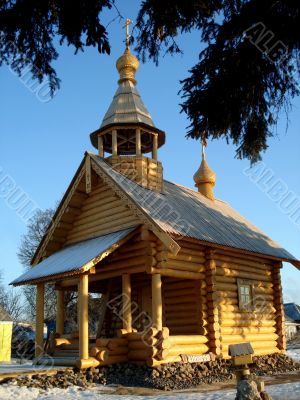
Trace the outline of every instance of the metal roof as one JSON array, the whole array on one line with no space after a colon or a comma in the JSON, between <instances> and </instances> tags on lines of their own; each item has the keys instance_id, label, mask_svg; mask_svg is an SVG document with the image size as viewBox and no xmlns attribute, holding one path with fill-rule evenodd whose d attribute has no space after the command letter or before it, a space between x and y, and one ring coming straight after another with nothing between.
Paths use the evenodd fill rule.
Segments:
<instances>
[{"instance_id":1,"label":"metal roof","mask_svg":"<svg viewBox=\"0 0 300 400\"><path fill-rule=\"evenodd\" d=\"M300 321L300 306L294 303L288 303L284 304L284 309L286 316L288 316L291 320L296 321Z\"/></svg>"},{"instance_id":2,"label":"metal roof","mask_svg":"<svg viewBox=\"0 0 300 400\"><path fill-rule=\"evenodd\" d=\"M119 86L107 111L103 119L100 129L104 127L112 124L125 123L143 123L152 127L155 127L151 117L142 100L140 95L133 82L129 80L124 81L120 82Z\"/></svg>"},{"instance_id":3,"label":"metal roof","mask_svg":"<svg viewBox=\"0 0 300 400\"><path fill-rule=\"evenodd\" d=\"M283 260L299 262L291 254L271 239L263 232L247 220L225 202L218 200L212 201L208 199L200 193L177 184L168 181L164 181L164 192L162 193L150 190L142 187L116 171L103 159L98 156L89 154L102 170L122 188L146 214L168 234L177 236L194 238L202 241L271 256Z\"/></svg>"},{"instance_id":4,"label":"metal roof","mask_svg":"<svg viewBox=\"0 0 300 400\"><path fill-rule=\"evenodd\" d=\"M86 271L87 270L98 262L101 255L111 249L121 240L130 234L135 228L131 228L119 231L80 242L66 247L58 251L27 271L15 280L10 283L13 285L18 285L44 278L64 274L74 274Z\"/></svg>"}]
</instances>

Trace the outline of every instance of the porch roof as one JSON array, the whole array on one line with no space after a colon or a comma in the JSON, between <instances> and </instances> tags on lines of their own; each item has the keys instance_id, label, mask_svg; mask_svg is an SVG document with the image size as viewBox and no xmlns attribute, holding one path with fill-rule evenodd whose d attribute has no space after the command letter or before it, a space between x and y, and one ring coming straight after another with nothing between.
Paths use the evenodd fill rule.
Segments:
<instances>
[{"instance_id":1,"label":"porch roof","mask_svg":"<svg viewBox=\"0 0 300 400\"><path fill-rule=\"evenodd\" d=\"M112 252L121 245L135 228L134 227L108 234L91 239L83 241L77 243L66 247L62 249L45 259L35 266L31 268L9 284L15 286L32 283L39 281L48 279L51 280L63 276L63 277L83 273L87 271Z\"/></svg>"}]
</instances>

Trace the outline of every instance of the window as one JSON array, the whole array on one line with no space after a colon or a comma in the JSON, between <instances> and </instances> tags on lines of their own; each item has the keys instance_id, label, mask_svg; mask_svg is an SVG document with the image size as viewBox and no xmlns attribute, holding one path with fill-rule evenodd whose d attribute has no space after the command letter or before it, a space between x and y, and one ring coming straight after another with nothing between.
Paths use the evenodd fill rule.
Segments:
<instances>
[{"instance_id":1,"label":"window","mask_svg":"<svg viewBox=\"0 0 300 400\"><path fill-rule=\"evenodd\" d=\"M254 308L254 298L253 294L254 290L253 285L250 281L242 280L238 279L237 282L238 286L239 304L239 308L241 309L245 309L250 310Z\"/></svg>"}]
</instances>

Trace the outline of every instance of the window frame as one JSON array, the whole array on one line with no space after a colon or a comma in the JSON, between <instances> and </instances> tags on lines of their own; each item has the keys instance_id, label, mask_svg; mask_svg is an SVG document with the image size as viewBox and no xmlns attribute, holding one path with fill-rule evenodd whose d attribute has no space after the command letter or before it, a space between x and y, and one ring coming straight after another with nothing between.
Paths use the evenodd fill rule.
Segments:
<instances>
[{"instance_id":1,"label":"window frame","mask_svg":"<svg viewBox=\"0 0 300 400\"><path fill-rule=\"evenodd\" d=\"M244 279L237 279L238 292L239 308L240 310L249 311L253 311L255 308L254 284L253 281ZM242 297L247 295L248 294L242 293L242 288L244 287L249 287L249 301L247 305Z\"/></svg>"}]
</instances>

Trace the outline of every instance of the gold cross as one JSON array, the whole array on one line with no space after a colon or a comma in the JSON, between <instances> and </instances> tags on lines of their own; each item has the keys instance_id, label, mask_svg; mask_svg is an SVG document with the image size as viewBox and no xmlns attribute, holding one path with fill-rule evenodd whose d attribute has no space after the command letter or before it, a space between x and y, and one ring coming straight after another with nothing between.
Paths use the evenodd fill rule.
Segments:
<instances>
[{"instance_id":1,"label":"gold cross","mask_svg":"<svg viewBox=\"0 0 300 400\"><path fill-rule=\"evenodd\" d=\"M130 33L129 32L129 26L132 22L131 20L127 18L124 26L126 35L125 37L126 41L126 48L129 48Z\"/></svg>"}]
</instances>

